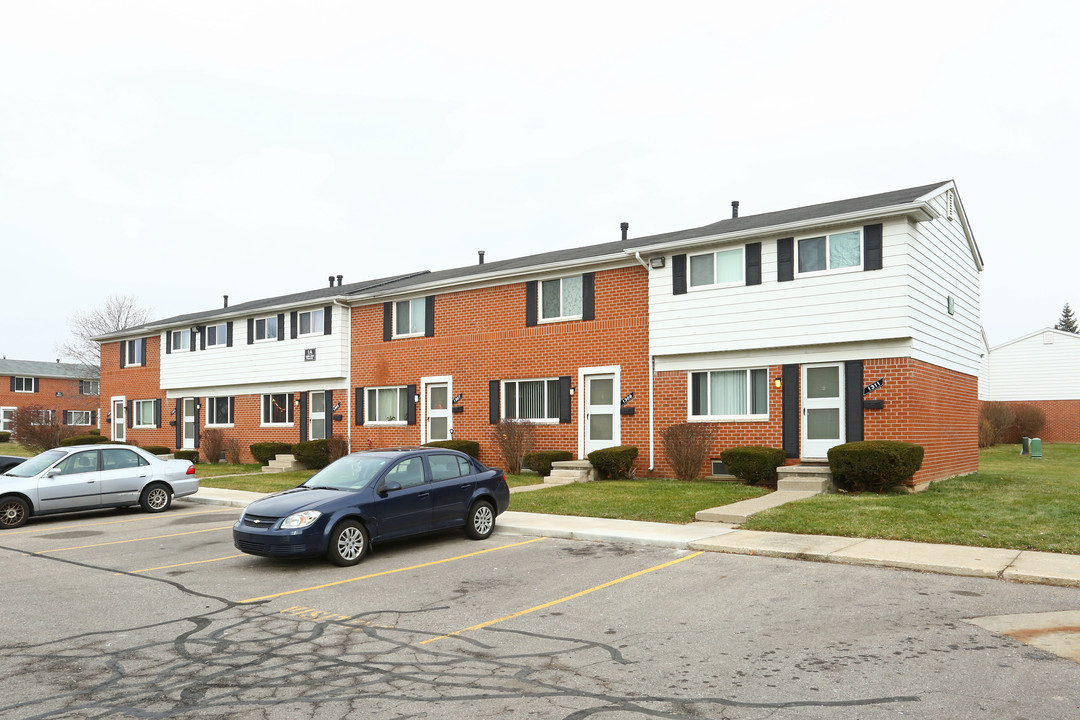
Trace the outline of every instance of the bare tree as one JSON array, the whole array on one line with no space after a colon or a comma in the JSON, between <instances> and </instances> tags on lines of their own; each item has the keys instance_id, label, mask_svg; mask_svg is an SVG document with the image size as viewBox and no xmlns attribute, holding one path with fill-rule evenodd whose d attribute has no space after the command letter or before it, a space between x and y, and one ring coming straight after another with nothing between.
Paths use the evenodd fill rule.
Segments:
<instances>
[{"instance_id":1,"label":"bare tree","mask_svg":"<svg viewBox=\"0 0 1080 720\"><path fill-rule=\"evenodd\" d=\"M152 318L151 311L140 304L135 297L126 295L112 295L107 298L102 305L85 311L77 312L69 318L68 323L72 336L69 341L57 347L58 353L62 356L89 367L98 367L100 363L100 345L91 338L150 322Z\"/></svg>"}]
</instances>

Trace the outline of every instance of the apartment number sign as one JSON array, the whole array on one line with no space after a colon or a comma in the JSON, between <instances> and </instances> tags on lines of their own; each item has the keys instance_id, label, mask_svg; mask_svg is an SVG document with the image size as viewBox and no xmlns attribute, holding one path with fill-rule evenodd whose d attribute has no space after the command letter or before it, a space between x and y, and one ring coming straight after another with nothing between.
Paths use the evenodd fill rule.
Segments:
<instances>
[{"instance_id":1,"label":"apartment number sign","mask_svg":"<svg viewBox=\"0 0 1080 720\"><path fill-rule=\"evenodd\" d=\"M864 396L869 394L873 392L881 387L885 384L885 380L886 379L882 378L875 381L864 387L863 392Z\"/></svg>"}]
</instances>

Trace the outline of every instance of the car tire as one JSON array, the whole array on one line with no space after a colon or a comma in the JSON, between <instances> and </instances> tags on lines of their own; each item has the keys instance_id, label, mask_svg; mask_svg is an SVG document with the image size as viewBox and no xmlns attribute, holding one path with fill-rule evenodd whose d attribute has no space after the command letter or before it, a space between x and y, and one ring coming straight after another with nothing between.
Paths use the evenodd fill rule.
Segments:
<instances>
[{"instance_id":1,"label":"car tire","mask_svg":"<svg viewBox=\"0 0 1080 720\"><path fill-rule=\"evenodd\" d=\"M29 507L26 501L18 497L10 496L0 500L0 528L7 529L12 529L20 527L24 525L29 515Z\"/></svg>"},{"instance_id":2,"label":"car tire","mask_svg":"<svg viewBox=\"0 0 1080 720\"><path fill-rule=\"evenodd\" d=\"M343 520L331 531L327 552L327 559L333 564L344 567L356 565L362 560L369 550L369 536L363 525L353 520Z\"/></svg>"},{"instance_id":3,"label":"car tire","mask_svg":"<svg viewBox=\"0 0 1080 720\"><path fill-rule=\"evenodd\" d=\"M168 510L171 505L172 498L172 494L167 484L156 482L148 485L143 491L140 497L139 503L142 509L148 513L159 513Z\"/></svg>"},{"instance_id":4,"label":"car tire","mask_svg":"<svg viewBox=\"0 0 1080 720\"><path fill-rule=\"evenodd\" d=\"M479 540L487 539L493 532L495 523L495 513L492 504L484 499L475 503L471 508L468 515L465 530L470 539Z\"/></svg>"}]
</instances>

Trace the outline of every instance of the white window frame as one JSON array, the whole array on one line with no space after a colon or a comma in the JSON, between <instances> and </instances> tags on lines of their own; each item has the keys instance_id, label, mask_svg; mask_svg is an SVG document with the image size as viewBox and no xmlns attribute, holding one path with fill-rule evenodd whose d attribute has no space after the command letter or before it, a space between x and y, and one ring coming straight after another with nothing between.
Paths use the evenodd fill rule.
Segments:
<instances>
[{"instance_id":1,"label":"white window frame","mask_svg":"<svg viewBox=\"0 0 1080 720\"><path fill-rule=\"evenodd\" d=\"M125 341L123 351L126 357L124 367L140 367L145 365L145 358L142 353L143 347L142 338L138 339Z\"/></svg>"},{"instance_id":2,"label":"white window frame","mask_svg":"<svg viewBox=\"0 0 1080 720\"><path fill-rule=\"evenodd\" d=\"M278 322L278 314L256 318L253 325L253 331L255 336L252 341L255 343L277 341L282 330ZM271 321L274 323L275 331L273 336L268 335L267 330ZM259 337L259 322L263 323L263 337Z\"/></svg>"},{"instance_id":3,"label":"white window frame","mask_svg":"<svg viewBox=\"0 0 1080 720\"><path fill-rule=\"evenodd\" d=\"M15 386L15 392L20 393L34 393L34 378L25 376L14 376ZM23 387L20 389L20 384Z\"/></svg>"},{"instance_id":4,"label":"white window frame","mask_svg":"<svg viewBox=\"0 0 1080 720\"><path fill-rule=\"evenodd\" d=\"M299 312L297 318L297 333L299 337L324 334L324 308L319 308L307 311ZM308 317L309 328L306 332L302 330L305 315ZM319 319L316 321L316 314Z\"/></svg>"},{"instance_id":5,"label":"white window frame","mask_svg":"<svg viewBox=\"0 0 1080 720\"><path fill-rule=\"evenodd\" d=\"M91 411L87 410L69 410L65 412L65 424L71 426L91 426ZM81 416L80 419L85 419L86 422L76 421L76 416Z\"/></svg>"},{"instance_id":6,"label":"white window frame","mask_svg":"<svg viewBox=\"0 0 1080 720\"><path fill-rule=\"evenodd\" d=\"M419 297L410 299L397 301L393 302L392 335L393 338L404 338L425 336L427 316L426 297ZM404 333L399 333L398 329L399 307L405 304L409 304L409 331ZM413 325L413 303L419 303L423 311L423 315L420 328L416 329Z\"/></svg>"},{"instance_id":7,"label":"white window frame","mask_svg":"<svg viewBox=\"0 0 1080 720\"><path fill-rule=\"evenodd\" d=\"M794 239L794 256L793 261L795 277L846 273L862 271L865 263L865 256L863 250L863 231L860 227L844 229L832 232L805 235ZM858 237L857 241L859 260L855 265L837 268L831 267L831 248L832 238L844 234L855 233ZM814 270L800 271L800 242L820 238L825 238L825 248L824 252L826 267L820 270Z\"/></svg>"},{"instance_id":8,"label":"white window frame","mask_svg":"<svg viewBox=\"0 0 1080 720\"><path fill-rule=\"evenodd\" d=\"M96 396L100 395L100 380L79 380L80 385L79 388L79 394L87 396ZM84 387L92 391L90 392L85 392Z\"/></svg>"},{"instance_id":9,"label":"white window frame","mask_svg":"<svg viewBox=\"0 0 1080 720\"><path fill-rule=\"evenodd\" d=\"M546 280L540 280L537 285L537 323L561 322L582 319L584 302L583 292L584 284L582 275L572 275L559 278L550 278ZM567 280L577 279L581 286L579 296L582 307L576 314L566 314L564 306L563 284ZM559 315L544 318L544 309L545 285L558 282L559 310Z\"/></svg>"},{"instance_id":10,"label":"white window frame","mask_svg":"<svg viewBox=\"0 0 1080 720\"><path fill-rule=\"evenodd\" d=\"M206 338L206 349L210 348L223 347L227 345L227 323L220 323L222 324L208 325L203 331ZM215 340L211 343L210 336L210 330L214 329Z\"/></svg>"},{"instance_id":11,"label":"white window frame","mask_svg":"<svg viewBox=\"0 0 1080 720\"><path fill-rule=\"evenodd\" d=\"M51 409L38 409L36 413L39 420L35 422L32 418L30 424L35 426L48 425L54 424L55 420L55 410Z\"/></svg>"},{"instance_id":12,"label":"white window frame","mask_svg":"<svg viewBox=\"0 0 1080 720\"><path fill-rule=\"evenodd\" d=\"M191 329L173 330L171 336L171 345L170 350L174 352L179 351L190 351L192 339Z\"/></svg>"},{"instance_id":13,"label":"white window frame","mask_svg":"<svg viewBox=\"0 0 1080 720\"><path fill-rule=\"evenodd\" d=\"M205 427L230 428L234 426L234 418L233 411L230 407L230 402L231 396L215 396L206 398L206 410ZM220 423L216 422L216 406L218 402L224 402L228 418L227 423Z\"/></svg>"},{"instance_id":14,"label":"white window frame","mask_svg":"<svg viewBox=\"0 0 1080 720\"><path fill-rule=\"evenodd\" d=\"M377 399L379 391L398 391L398 406L400 410L401 398L404 397L406 410L409 402L414 400L408 396L408 388L404 385L399 386L382 386L365 388L364 425L379 426L403 426L408 424L408 416L392 420L374 420L370 419L372 411L378 409ZM374 395L376 402L371 402Z\"/></svg>"},{"instance_id":15,"label":"white window frame","mask_svg":"<svg viewBox=\"0 0 1080 720\"><path fill-rule=\"evenodd\" d=\"M735 247L723 248L717 251L689 256L687 263L687 275L688 289L693 290L741 286L745 285L745 244ZM718 258L721 254L725 254L738 253L739 278L722 282L717 282L717 266ZM711 257L711 282L694 283L693 272L694 258Z\"/></svg>"},{"instance_id":16,"label":"white window frame","mask_svg":"<svg viewBox=\"0 0 1080 720\"><path fill-rule=\"evenodd\" d=\"M134 429L145 429L157 427L154 421L154 400L134 400L132 405L131 412L133 416L131 427ZM141 407L145 404L149 404L151 411L151 419L149 424L141 422Z\"/></svg>"},{"instance_id":17,"label":"white window frame","mask_svg":"<svg viewBox=\"0 0 1080 720\"><path fill-rule=\"evenodd\" d=\"M750 367L746 368L719 368L688 371L687 376L687 414L688 422L764 421L769 419L769 406L771 399L769 372L769 367ZM697 415L693 414L693 375L698 374L706 374L706 387L711 389L711 374L721 372L744 372L746 376L746 406L748 411L752 409L753 403L753 393L752 372L763 372L765 380L766 396L765 401L766 407L764 413L757 413L749 412L737 415L727 415L707 414ZM706 396L711 412L711 390Z\"/></svg>"},{"instance_id":18,"label":"white window frame","mask_svg":"<svg viewBox=\"0 0 1080 720\"><path fill-rule=\"evenodd\" d=\"M554 390L556 403L562 402L560 396L559 377L548 377L544 378L527 378L502 380L500 388L501 392L500 405L502 419L527 420L535 424L558 424L560 419L560 408L556 406L554 416L547 416L551 401L550 393ZM545 417L539 418L526 418L520 417L520 384L540 381L542 390L541 404L544 410ZM513 392L515 407L513 416L508 414L507 385L515 385Z\"/></svg>"},{"instance_id":19,"label":"white window frame","mask_svg":"<svg viewBox=\"0 0 1080 720\"><path fill-rule=\"evenodd\" d=\"M288 421L290 409L288 404L290 393L263 393L260 397L260 403L261 427L293 427L294 421ZM272 421L272 407L275 403L274 399L277 395L285 399L284 413L286 420L278 422ZM264 398L270 397L271 411L269 418L265 413L267 407Z\"/></svg>"}]
</instances>

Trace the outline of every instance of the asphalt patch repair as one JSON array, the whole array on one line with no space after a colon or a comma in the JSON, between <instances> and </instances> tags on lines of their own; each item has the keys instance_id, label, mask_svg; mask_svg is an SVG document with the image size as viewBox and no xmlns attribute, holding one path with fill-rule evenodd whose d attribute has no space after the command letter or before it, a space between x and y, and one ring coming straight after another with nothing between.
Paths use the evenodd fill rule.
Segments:
<instances>
[{"instance_id":1,"label":"asphalt patch repair","mask_svg":"<svg viewBox=\"0 0 1080 720\"><path fill-rule=\"evenodd\" d=\"M1073 661L1080 663L1080 611L1059 611L1042 613L993 616L968 619L967 622Z\"/></svg>"}]
</instances>

